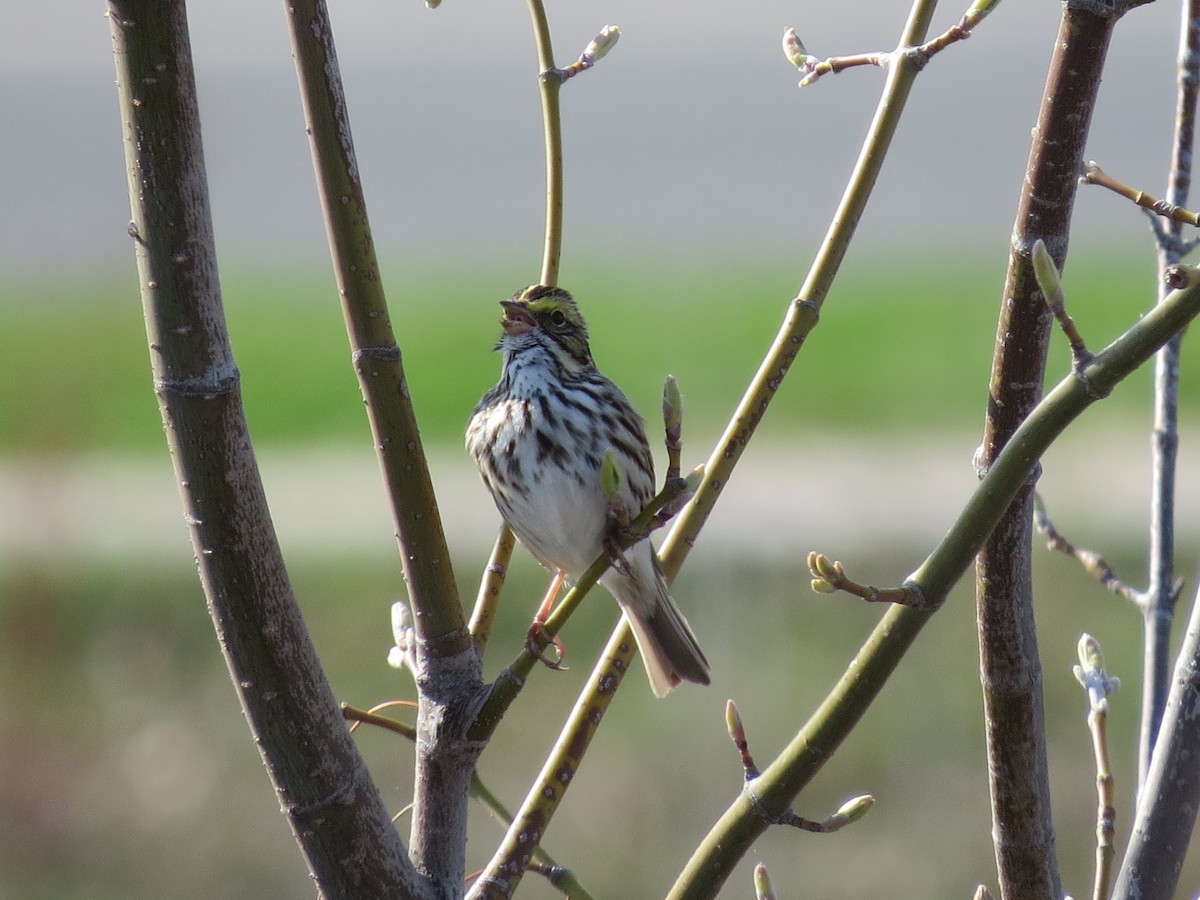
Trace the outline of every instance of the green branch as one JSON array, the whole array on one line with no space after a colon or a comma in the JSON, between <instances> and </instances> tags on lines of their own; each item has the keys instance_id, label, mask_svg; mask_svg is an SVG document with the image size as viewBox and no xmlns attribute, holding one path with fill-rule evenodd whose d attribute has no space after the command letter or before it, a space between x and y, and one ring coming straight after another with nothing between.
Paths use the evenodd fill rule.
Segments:
<instances>
[{"instance_id":1,"label":"green branch","mask_svg":"<svg viewBox=\"0 0 1200 900\"><path fill-rule=\"evenodd\" d=\"M1013 498L1027 485L1041 455L1072 421L1126 377L1200 313L1200 270L1175 269L1186 283L1078 371L1065 377L1028 416L987 472L953 526L922 565L906 579L905 587L925 597L924 606L893 606L886 613L819 708L756 782L753 796L744 792L724 813L701 844L670 894L671 899L712 897L759 835L781 816L866 712L920 631L970 565L975 555Z\"/></svg>"},{"instance_id":2,"label":"green branch","mask_svg":"<svg viewBox=\"0 0 1200 900\"><path fill-rule=\"evenodd\" d=\"M543 119L546 165L546 228L540 283L549 286L557 286L561 257L563 217L563 154L559 94L563 81L554 74L555 67L549 26L543 3L539 0L527 0L533 25L539 68L539 84Z\"/></svg>"},{"instance_id":3,"label":"green branch","mask_svg":"<svg viewBox=\"0 0 1200 900\"><path fill-rule=\"evenodd\" d=\"M327 7L322 0L297 0L288 4L290 29L306 122L339 295L353 359L390 500L415 623L422 641L439 643L440 654L470 646L435 496L398 347L392 328L371 233Z\"/></svg>"},{"instance_id":4,"label":"green branch","mask_svg":"<svg viewBox=\"0 0 1200 900\"><path fill-rule=\"evenodd\" d=\"M733 470L809 334L817 325L820 309L837 274L878 177L916 77L923 66L910 54L896 54L888 68L885 86L851 178L828 231L800 291L790 303L780 329L706 465L706 475L693 502L682 513L661 547L662 566L669 580L677 573L694 544ZM918 46L926 35L937 0L916 0L900 41L902 47Z\"/></svg>"}]
</instances>

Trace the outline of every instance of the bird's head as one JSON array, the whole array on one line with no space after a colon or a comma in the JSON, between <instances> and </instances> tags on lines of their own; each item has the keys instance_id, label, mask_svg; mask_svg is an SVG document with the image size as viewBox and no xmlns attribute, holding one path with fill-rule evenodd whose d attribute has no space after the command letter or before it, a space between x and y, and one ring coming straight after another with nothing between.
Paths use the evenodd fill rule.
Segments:
<instances>
[{"instance_id":1,"label":"bird's head","mask_svg":"<svg viewBox=\"0 0 1200 900\"><path fill-rule=\"evenodd\" d=\"M570 368L593 365L589 347L586 323L570 293L560 288L534 284L518 292L509 299L500 301L505 313L500 322L504 331L497 349L518 353L527 348L541 347L555 356Z\"/></svg>"}]
</instances>

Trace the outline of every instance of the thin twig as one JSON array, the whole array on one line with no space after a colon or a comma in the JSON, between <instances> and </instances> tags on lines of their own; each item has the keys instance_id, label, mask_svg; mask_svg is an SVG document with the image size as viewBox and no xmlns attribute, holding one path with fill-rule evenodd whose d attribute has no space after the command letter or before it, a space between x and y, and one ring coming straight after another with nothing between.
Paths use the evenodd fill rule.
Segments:
<instances>
[{"instance_id":1,"label":"thin twig","mask_svg":"<svg viewBox=\"0 0 1200 900\"><path fill-rule=\"evenodd\" d=\"M813 833L834 833L864 817L874 803L874 798L869 793L853 797L847 801L834 813L821 820L810 820L796 814L790 806L779 816L771 820L772 824L784 825ZM750 797L754 798L754 785L761 774L752 759L742 720L733 700L728 700L726 706L726 727L731 740L738 751L743 769L744 790Z\"/></svg>"},{"instance_id":2,"label":"thin twig","mask_svg":"<svg viewBox=\"0 0 1200 900\"><path fill-rule=\"evenodd\" d=\"M368 724L400 735L413 742L417 739L416 727L379 713L384 709L399 707L416 707L411 701L389 701L364 710L343 702L340 708L345 719L351 723L350 732L354 731L361 724ZM585 890L571 870L556 862L552 856L539 846L534 852L537 862L531 862L530 869L539 873L569 896L581 900L591 900L591 894ZM476 771L471 778L470 795L483 805L494 818L507 828L513 822L512 814L488 787ZM397 817L409 808L405 807Z\"/></svg>"},{"instance_id":3,"label":"thin twig","mask_svg":"<svg viewBox=\"0 0 1200 900\"><path fill-rule=\"evenodd\" d=\"M917 608L924 608L928 603L923 595L912 585L881 589L857 583L846 576L844 568L840 561L831 560L823 554L810 551L807 561L812 579L810 585L814 592L821 593L845 592L869 602L889 603Z\"/></svg>"},{"instance_id":4,"label":"thin twig","mask_svg":"<svg viewBox=\"0 0 1200 900\"><path fill-rule=\"evenodd\" d=\"M1112 895L1115 900L1168 900L1180 896L1178 885L1200 806L1200 780L1197 776L1196 749L1200 744L1200 717L1195 714L1200 705L1200 597L1195 596L1186 631L1170 681L1170 690L1149 770L1141 788L1131 835Z\"/></svg>"},{"instance_id":5,"label":"thin twig","mask_svg":"<svg viewBox=\"0 0 1200 900\"><path fill-rule=\"evenodd\" d=\"M800 88L810 86L826 74L837 74L848 69L864 66L873 66L886 69L893 64L896 58L902 56L911 60L919 67L923 67L936 55L952 44L969 38L974 28L999 4L999 0L977 0L960 21L936 37L918 46L902 46L895 51L885 52L874 52L832 57L822 60L809 54L794 29L790 27L785 30L783 41L784 54L804 75L799 84Z\"/></svg>"},{"instance_id":6,"label":"thin twig","mask_svg":"<svg viewBox=\"0 0 1200 900\"><path fill-rule=\"evenodd\" d=\"M1094 551L1075 547L1058 530L1048 514L1042 497L1035 491L1034 500L1034 525L1037 531L1046 538L1048 549L1061 553L1077 561L1087 573L1107 589L1141 608L1143 602L1142 595L1132 586L1118 578L1103 556Z\"/></svg>"},{"instance_id":7,"label":"thin twig","mask_svg":"<svg viewBox=\"0 0 1200 900\"><path fill-rule=\"evenodd\" d=\"M484 651L491 633L502 590L516 542L515 536L507 523L501 523L497 539L483 573L469 627L473 638L480 652Z\"/></svg>"},{"instance_id":8,"label":"thin twig","mask_svg":"<svg viewBox=\"0 0 1200 900\"><path fill-rule=\"evenodd\" d=\"M1096 785L1098 806L1096 833L1096 860L1092 900L1104 900L1108 897L1115 851L1113 844L1115 829L1114 783L1108 755L1107 730L1108 698L1119 687L1119 680L1109 676L1104 666L1102 651L1098 642L1088 634L1083 634L1078 645L1079 664L1073 667L1074 674L1087 693L1089 702L1087 722L1091 738L1096 771Z\"/></svg>"},{"instance_id":9,"label":"thin twig","mask_svg":"<svg viewBox=\"0 0 1200 900\"><path fill-rule=\"evenodd\" d=\"M1158 199L1143 191L1132 187L1112 177L1105 172L1093 161L1089 161L1084 167L1081 179L1084 183L1105 188L1131 201L1138 206L1157 216L1179 223L1195 226L1200 224L1200 215L1167 200Z\"/></svg>"}]
</instances>

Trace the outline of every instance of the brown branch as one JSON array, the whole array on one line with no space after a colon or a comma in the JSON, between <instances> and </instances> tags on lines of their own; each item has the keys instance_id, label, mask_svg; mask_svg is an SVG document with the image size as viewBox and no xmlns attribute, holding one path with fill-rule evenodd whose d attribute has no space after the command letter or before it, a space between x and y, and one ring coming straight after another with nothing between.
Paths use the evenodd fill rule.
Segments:
<instances>
[{"instance_id":1,"label":"brown branch","mask_svg":"<svg viewBox=\"0 0 1200 900\"><path fill-rule=\"evenodd\" d=\"M1046 754L1041 671L1033 612L1031 561L1033 484L1019 492L984 545L977 561L977 606L994 839L1002 898L1058 898L1062 893L1055 849ZM1032 262L1033 245L1041 238L1060 272L1066 257L1072 208L1087 135L1116 16L1080 10L1067 3L1063 9L1019 203L991 373L991 388L980 460L986 470L1040 399L1052 317L1039 289Z\"/></svg>"},{"instance_id":2,"label":"brown branch","mask_svg":"<svg viewBox=\"0 0 1200 900\"><path fill-rule=\"evenodd\" d=\"M326 0L289 0L285 5L311 152L350 349L389 497L413 616L415 640L412 650L420 702L410 853L417 868L445 895L460 891L464 879L468 792L471 775L482 744L465 739L466 723L483 688L480 657L466 625L398 345L393 332L372 238Z\"/></svg>"},{"instance_id":3,"label":"brown branch","mask_svg":"<svg viewBox=\"0 0 1200 900\"><path fill-rule=\"evenodd\" d=\"M282 560L252 449L221 301L185 7L183 0L110 0L108 7L116 61L137 259L156 390L208 606L236 689L281 804L322 895L329 900L369 896L428 897L427 884L411 866L377 790L345 726L306 629Z\"/></svg>"}]
</instances>

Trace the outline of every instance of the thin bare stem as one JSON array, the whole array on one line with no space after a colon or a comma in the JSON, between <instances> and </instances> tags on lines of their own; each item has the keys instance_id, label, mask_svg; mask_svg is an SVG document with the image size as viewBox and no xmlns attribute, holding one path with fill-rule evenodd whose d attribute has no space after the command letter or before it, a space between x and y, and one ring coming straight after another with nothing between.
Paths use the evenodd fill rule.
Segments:
<instances>
[{"instance_id":1,"label":"thin bare stem","mask_svg":"<svg viewBox=\"0 0 1200 900\"><path fill-rule=\"evenodd\" d=\"M557 285L561 258L563 221L563 155L559 93L564 80L556 75L549 24L542 0L527 0L532 21L539 67L539 84L543 118L546 170L546 227L540 283L549 286Z\"/></svg>"},{"instance_id":2,"label":"thin bare stem","mask_svg":"<svg viewBox=\"0 0 1200 900\"><path fill-rule=\"evenodd\" d=\"M834 813L821 820L810 820L795 813L790 807L780 816L768 823L793 827L813 833L833 833L862 818L872 807L874 799L869 793L853 797L847 801ZM731 740L739 754L743 770L744 792L755 802L755 785L761 774L753 760L743 722L733 701L729 700L726 705L726 725Z\"/></svg>"},{"instance_id":3,"label":"thin bare stem","mask_svg":"<svg viewBox=\"0 0 1200 900\"><path fill-rule=\"evenodd\" d=\"M927 599L912 585L883 589L857 583L848 577L841 562L830 559L823 554L810 551L807 561L812 576L811 587L814 592L821 593L846 592L867 602L880 603L889 603L920 608L927 605Z\"/></svg>"},{"instance_id":4,"label":"thin bare stem","mask_svg":"<svg viewBox=\"0 0 1200 900\"><path fill-rule=\"evenodd\" d=\"M791 300L773 343L769 349L706 464L704 478L692 503L683 510L661 547L663 566L670 579L679 569L695 544L720 494L807 337L817 325L822 304L835 279L877 179L920 67L909 62L891 66L874 116L854 170L830 226L797 296ZM915 46L923 39L936 6L935 0L916 0L901 38L901 46Z\"/></svg>"},{"instance_id":5,"label":"thin bare stem","mask_svg":"<svg viewBox=\"0 0 1200 900\"><path fill-rule=\"evenodd\" d=\"M417 731L415 727L380 713L382 709L399 706L416 706L408 701L390 701L365 710L344 703L340 706L346 720L352 722L351 731L361 724L368 724L397 734L413 742L417 740ZM584 889L573 872L560 864L540 846L533 851L536 862L530 861L530 869L539 873L570 896L582 900L591 900L592 895ZM476 770L471 779L470 794L498 821L506 827L511 826L513 815L489 788Z\"/></svg>"},{"instance_id":6,"label":"thin bare stem","mask_svg":"<svg viewBox=\"0 0 1200 900\"><path fill-rule=\"evenodd\" d=\"M1139 792L1147 776L1169 688L1171 631L1181 584L1175 569L1175 535L1176 471L1179 439L1178 426L1178 385L1182 336L1176 337L1160 351L1155 361L1152 461L1152 485L1148 584L1144 606L1142 703L1139 739ZM1168 189L1165 198L1171 205L1184 206L1188 203L1195 138L1197 100L1200 95L1200 0L1186 0L1182 6L1174 130ZM1181 224L1171 220L1158 244L1158 265L1161 273L1178 263L1184 252ZM1159 302L1165 294L1165 287L1159 287Z\"/></svg>"},{"instance_id":7,"label":"thin bare stem","mask_svg":"<svg viewBox=\"0 0 1200 900\"><path fill-rule=\"evenodd\" d=\"M1037 531L1046 538L1048 549L1061 553L1077 561L1087 573L1107 589L1140 607L1142 602L1140 593L1130 585L1118 578L1103 556L1094 551L1076 547L1061 534L1050 517L1041 497L1035 491L1034 502L1034 525Z\"/></svg>"},{"instance_id":8,"label":"thin bare stem","mask_svg":"<svg viewBox=\"0 0 1200 900\"><path fill-rule=\"evenodd\" d=\"M1195 226L1200 224L1200 215L1170 201L1158 199L1142 190L1134 188L1112 177L1105 172L1092 160L1085 165L1081 178L1084 183L1105 188L1131 201L1136 205L1156 215L1174 222Z\"/></svg>"},{"instance_id":9,"label":"thin bare stem","mask_svg":"<svg viewBox=\"0 0 1200 900\"><path fill-rule=\"evenodd\" d=\"M864 66L872 66L887 69L899 54L907 56L922 67L935 56L954 43L969 38L973 29L999 4L999 0L982 0L973 5L959 22L941 34L916 47L904 45L892 52L874 52L832 57L822 60L808 54L794 29L789 27L785 31L783 46L785 55L804 75L799 84L800 88L810 86L826 74L837 74L848 69Z\"/></svg>"},{"instance_id":10,"label":"thin bare stem","mask_svg":"<svg viewBox=\"0 0 1200 900\"><path fill-rule=\"evenodd\" d=\"M586 688L577 700L560 735L501 843L485 869L467 895L468 900L505 900L512 896L547 828L564 797L599 725L636 652L636 645L630 637L620 640L622 629L617 629L611 637Z\"/></svg>"},{"instance_id":11,"label":"thin bare stem","mask_svg":"<svg viewBox=\"0 0 1200 900\"><path fill-rule=\"evenodd\" d=\"M516 542L515 536L507 524L501 524L497 539L482 576L476 602L469 626L473 638L481 655L486 647L498 607L500 596Z\"/></svg>"}]
</instances>

